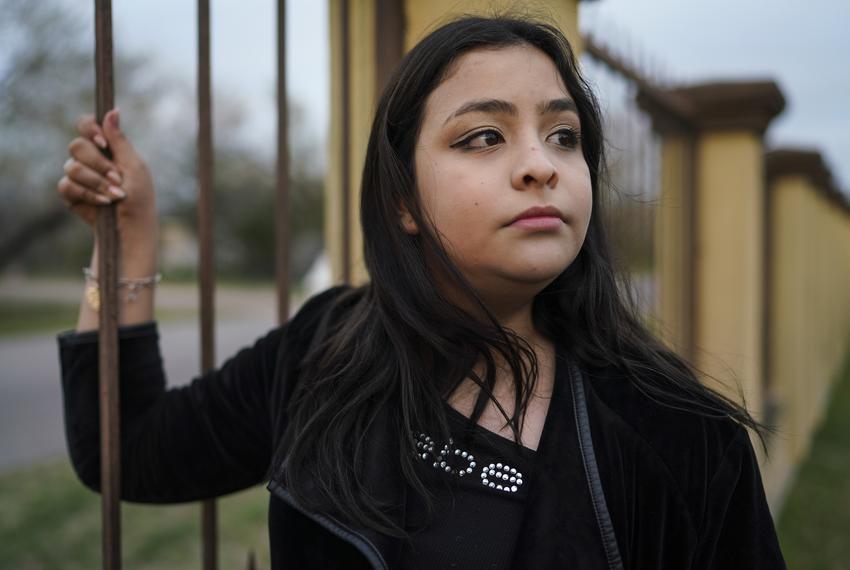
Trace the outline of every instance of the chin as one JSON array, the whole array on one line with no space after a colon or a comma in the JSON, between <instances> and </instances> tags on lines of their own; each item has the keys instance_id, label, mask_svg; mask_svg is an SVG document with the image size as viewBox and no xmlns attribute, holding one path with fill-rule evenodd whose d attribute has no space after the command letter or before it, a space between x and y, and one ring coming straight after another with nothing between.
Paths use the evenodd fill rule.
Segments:
<instances>
[{"instance_id":1,"label":"chin","mask_svg":"<svg viewBox=\"0 0 850 570\"><path fill-rule=\"evenodd\" d=\"M559 276L567 266L537 267L530 270L511 272L503 272L500 276L501 280L506 288L519 290L523 290L526 295L534 296L541 291Z\"/></svg>"},{"instance_id":2,"label":"chin","mask_svg":"<svg viewBox=\"0 0 850 570\"><path fill-rule=\"evenodd\" d=\"M564 256L560 256L556 259L551 258L536 261L529 259L525 259L514 267L508 268L504 268L503 277L519 283L530 285L538 283L544 283L543 288L547 285L565 270L570 264L574 260L575 256L568 257Z\"/></svg>"}]
</instances>

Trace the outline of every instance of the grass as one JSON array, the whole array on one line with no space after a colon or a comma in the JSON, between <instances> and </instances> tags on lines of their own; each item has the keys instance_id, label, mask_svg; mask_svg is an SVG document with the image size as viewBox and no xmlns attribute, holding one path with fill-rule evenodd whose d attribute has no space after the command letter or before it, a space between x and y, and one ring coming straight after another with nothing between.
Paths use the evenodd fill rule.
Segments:
<instances>
[{"instance_id":1,"label":"grass","mask_svg":"<svg viewBox=\"0 0 850 570\"><path fill-rule=\"evenodd\" d=\"M778 524L779 539L789 568L812 570L850 570L850 357L848 357L832 391L828 413L813 442L808 457L799 470L795 482L786 499Z\"/></svg>"},{"instance_id":2,"label":"grass","mask_svg":"<svg viewBox=\"0 0 850 570\"><path fill-rule=\"evenodd\" d=\"M63 461L20 470L0 476L0 567L20 570L89 569L100 567L100 497L80 484L67 461ZM122 549L124 566L138 570L200 568L200 505L194 503L175 506L152 506L123 504L122 509ZM262 486L218 500L220 568L246 568L249 551L254 551L259 568L270 568L267 528L268 491Z\"/></svg>"},{"instance_id":3,"label":"grass","mask_svg":"<svg viewBox=\"0 0 850 570\"><path fill-rule=\"evenodd\" d=\"M42 333L52 333L73 328L76 324L79 310L79 303L42 302L0 299L0 338ZM156 318L161 321L182 318L186 318L196 315L195 311L189 309L181 310L170 309L168 310L156 309Z\"/></svg>"},{"instance_id":4,"label":"grass","mask_svg":"<svg viewBox=\"0 0 850 570\"><path fill-rule=\"evenodd\" d=\"M51 302L30 302L6 300L0 300L0 336L9 336L60 330L64 328L71 328L76 322L79 309L79 305L75 304Z\"/></svg>"}]
</instances>

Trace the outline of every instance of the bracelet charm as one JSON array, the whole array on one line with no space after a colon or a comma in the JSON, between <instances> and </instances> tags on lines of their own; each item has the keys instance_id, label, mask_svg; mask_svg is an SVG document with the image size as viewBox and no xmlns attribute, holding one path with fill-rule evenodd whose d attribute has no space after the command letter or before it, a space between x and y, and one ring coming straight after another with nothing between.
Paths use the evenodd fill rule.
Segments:
<instances>
[{"instance_id":1,"label":"bracelet charm","mask_svg":"<svg viewBox=\"0 0 850 570\"><path fill-rule=\"evenodd\" d=\"M128 303L134 301L138 296L140 290L148 287L152 288L161 281L161 273L156 273L155 275L142 278L118 278L118 289L126 288L128 292L124 295L123 300ZM83 272L86 282L85 290L84 294L86 302L92 310L99 311L101 303L100 300L100 293L97 278L89 267L84 267Z\"/></svg>"},{"instance_id":2,"label":"bracelet charm","mask_svg":"<svg viewBox=\"0 0 850 570\"><path fill-rule=\"evenodd\" d=\"M88 305L93 311L98 312L100 307L100 298L99 287L96 281L87 281L84 294L85 298Z\"/></svg>"}]
</instances>

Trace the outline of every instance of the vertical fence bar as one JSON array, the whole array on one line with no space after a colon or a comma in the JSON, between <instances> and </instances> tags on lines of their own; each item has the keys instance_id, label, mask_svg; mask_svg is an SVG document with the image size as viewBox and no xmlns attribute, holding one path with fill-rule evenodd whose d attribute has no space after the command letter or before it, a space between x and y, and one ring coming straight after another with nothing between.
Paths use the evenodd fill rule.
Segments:
<instances>
[{"instance_id":1,"label":"vertical fence bar","mask_svg":"<svg viewBox=\"0 0 850 570\"><path fill-rule=\"evenodd\" d=\"M198 67L197 71L198 107L198 190L199 194L197 208L199 251L200 324L201 350L201 372L205 373L213 369L215 364L214 326L213 227L212 169L213 165L213 155L211 106L210 37L210 17L209 0L198 0ZM202 567L206 570L215 570L217 566L216 504L213 499L202 502Z\"/></svg>"},{"instance_id":2,"label":"vertical fence bar","mask_svg":"<svg viewBox=\"0 0 850 570\"><path fill-rule=\"evenodd\" d=\"M341 4L341 81L342 85L341 98L342 115L341 136L341 160L342 244L342 275L344 283L351 283L351 232L350 213L351 199L350 176L350 65L349 57L350 35L350 0L340 0Z\"/></svg>"},{"instance_id":3,"label":"vertical fence bar","mask_svg":"<svg viewBox=\"0 0 850 570\"><path fill-rule=\"evenodd\" d=\"M686 322L685 356L692 362L696 361L697 355L698 307L697 303L699 286L697 261L699 254L698 239L699 225L698 207L696 194L697 186L697 142L695 133L688 133L687 137L686 160L686 185L682 194L685 199L683 206L683 213L687 230L685 247L688 253L685 259L685 278L684 289L686 296L686 307L687 311Z\"/></svg>"},{"instance_id":4,"label":"vertical fence bar","mask_svg":"<svg viewBox=\"0 0 850 570\"><path fill-rule=\"evenodd\" d=\"M290 185L288 131L287 84L286 69L286 0L277 0L277 94L278 116L276 204L275 224L276 238L276 271L278 323L283 324L288 318L289 312L290 278L289 274L290 256Z\"/></svg>"},{"instance_id":5,"label":"vertical fence bar","mask_svg":"<svg viewBox=\"0 0 850 570\"><path fill-rule=\"evenodd\" d=\"M395 67L403 56L404 50L404 2L400 0L375 0L375 55L376 59L375 88L376 99L380 97Z\"/></svg>"},{"instance_id":6,"label":"vertical fence bar","mask_svg":"<svg viewBox=\"0 0 850 570\"><path fill-rule=\"evenodd\" d=\"M99 315L99 399L101 435L102 554L102 567L111 570L119 570L121 565L120 508L120 452L118 364L118 299L117 294L119 249L116 218L116 205L98 208L96 226L99 286L101 299ZM101 125L106 113L114 107L114 88L112 58L112 21L110 0L95 0L96 120Z\"/></svg>"}]
</instances>

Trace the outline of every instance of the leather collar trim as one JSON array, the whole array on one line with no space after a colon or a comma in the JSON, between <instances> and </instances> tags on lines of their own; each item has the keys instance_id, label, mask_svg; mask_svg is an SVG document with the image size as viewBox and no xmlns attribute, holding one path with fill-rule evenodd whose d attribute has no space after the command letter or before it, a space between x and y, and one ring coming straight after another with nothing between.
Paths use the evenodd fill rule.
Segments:
<instances>
[{"instance_id":1,"label":"leather collar trim","mask_svg":"<svg viewBox=\"0 0 850 570\"><path fill-rule=\"evenodd\" d=\"M620 555L612 522L607 505L594 452L582 375L579 369L574 366L570 366L570 383L573 399L574 412L578 433L579 445L593 507L610 570L620 570L624 568Z\"/></svg>"}]
</instances>

